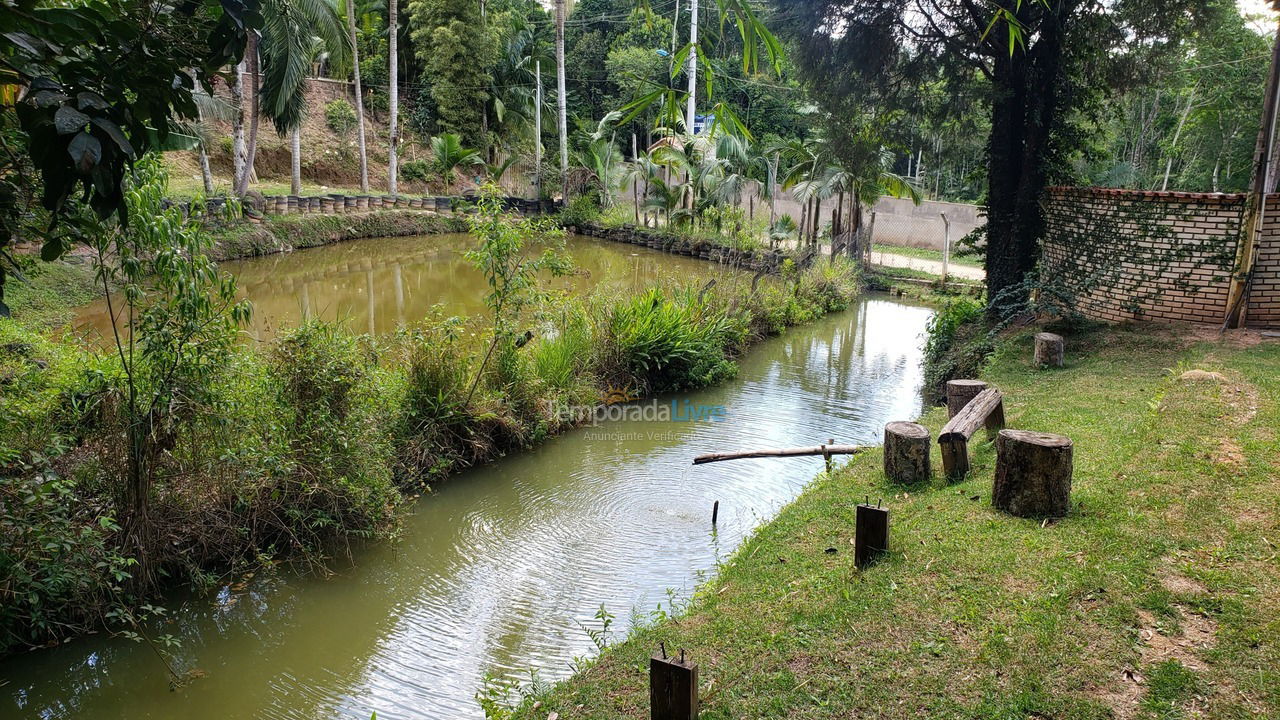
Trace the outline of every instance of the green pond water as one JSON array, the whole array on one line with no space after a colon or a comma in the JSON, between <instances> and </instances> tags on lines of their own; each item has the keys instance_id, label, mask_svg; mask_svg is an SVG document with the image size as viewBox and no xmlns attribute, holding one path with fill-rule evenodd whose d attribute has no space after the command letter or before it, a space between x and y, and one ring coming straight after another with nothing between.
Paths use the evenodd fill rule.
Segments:
<instances>
[{"instance_id":1,"label":"green pond water","mask_svg":"<svg viewBox=\"0 0 1280 720\"><path fill-rule=\"evenodd\" d=\"M254 311L248 334L256 340L269 340L282 328L295 326L303 319L314 317L343 321L354 331L380 334L427 317L433 306L440 303L447 314L473 318L486 314L484 297L488 290L484 277L462 255L475 244L467 233L369 239L246 260L221 263L221 267L235 275L242 295L253 301ZM751 275L701 260L583 236L568 236L566 246L577 268L571 276L547 279L546 285L555 291L581 294L637 291L661 281L751 280ZM82 308L78 325L104 338L112 337L107 304L103 300Z\"/></svg>"},{"instance_id":2,"label":"green pond water","mask_svg":"<svg viewBox=\"0 0 1280 720\"><path fill-rule=\"evenodd\" d=\"M752 531L794 498L822 467L821 459L763 459L690 467L691 458L702 452L838 442L879 443L885 421L914 418L921 409L920 340L931 310L880 297L867 297L848 310L756 346L742 360L738 378L711 389L658 399L648 421L610 420L553 438L538 448L456 476L419 501L404 529L404 541L361 549L327 576L266 573L208 596L170 599L171 619L151 631L180 639L171 660L179 672L195 671L199 678L174 691L150 648L125 639L96 635L0 661L0 718L370 718L481 718L474 696L484 674L527 679L531 669L544 681L566 677L573 659L595 652L587 632L601 603L617 617L617 634L670 597L685 597ZM457 238L364 241L234 265L258 307L261 336L307 312L343 315L382 331L440 301L464 313L477 308L476 286L457 263ZM574 240L571 247L580 264L596 268L585 288L644 286L671 272L706 278L717 266L620 245ZM680 421L700 408L720 408L719 420ZM718 528L709 525L712 502L720 501ZM851 528L833 528L833 537L851 536Z\"/></svg>"}]
</instances>

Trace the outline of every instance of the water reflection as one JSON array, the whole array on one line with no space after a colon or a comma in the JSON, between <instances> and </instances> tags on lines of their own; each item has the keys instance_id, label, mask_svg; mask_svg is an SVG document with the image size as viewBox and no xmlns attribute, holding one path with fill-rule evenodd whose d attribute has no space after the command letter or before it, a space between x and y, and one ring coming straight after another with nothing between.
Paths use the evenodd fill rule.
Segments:
<instances>
[{"instance_id":1,"label":"water reflection","mask_svg":"<svg viewBox=\"0 0 1280 720\"><path fill-rule=\"evenodd\" d=\"M345 321L353 331L384 334L427 316L433 304L444 303L450 313L470 318L485 313L484 296L489 291L481 274L465 260L463 253L474 245L474 239L464 233L415 237L380 238L338 244L250 260L222 263L222 268L236 275L241 293L254 302L254 319L247 333L257 341L269 340L280 330L312 317ZM551 280L552 288L568 292L626 292L647 287L661 280L718 277L750 277L707 262L645 248L571 235L566 244L578 270L574 276ZM80 314L78 324L105 337L112 336L105 301L88 305Z\"/></svg>"},{"instance_id":2,"label":"water reflection","mask_svg":"<svg viewBox=\"0 0 1280 720\"><path fill-rule=\"evenodd\" d=\"M331 577L269 577L224 589L216 598L187 598L158 633L174 634L183 643L174 653L180 671L198 670L204 676L171 693L164 670L145 646L101 636L85 638L58 649L20 655L0 664L0 717L368 718L371 712L398 718L480 717L473 695L485 673L525 677L532 667L546 680L565 676L571 660L594 649L582 626L596 626L593 616L602 602L624 626L634 607L642 615L666 600L669 587L685 594L749 533L795 496L822 466L821 459L758 460L689 467L692 456L709 450L838 442L878 443L884 422L915 417L920 409L920 339L930 311L884 299L866 299L850 310L758 346L743 360L738 378L719 387L670 399L727 408L725 422L614 422L565 434L536 449L458 476L424 499L406 525L403 543L369 548ZM393 323L402 305L399 287L418 288L409 264L388 271L387 310ZM379 270L359 269L361 285L377 287ZM710 505L721 501L718 532L709 529ZM386 314L369 314L376 329Z\"/></svg>"}]
</instances>

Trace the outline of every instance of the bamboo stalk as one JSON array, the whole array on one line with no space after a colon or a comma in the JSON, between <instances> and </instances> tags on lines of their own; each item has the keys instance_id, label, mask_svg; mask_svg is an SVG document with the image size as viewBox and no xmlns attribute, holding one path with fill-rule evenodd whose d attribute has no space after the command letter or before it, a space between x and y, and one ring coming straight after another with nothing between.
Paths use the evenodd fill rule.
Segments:
<instances>
[{"instance_id":1,"label":"bamboo stalk","mask_svg":"<svg viewBox=\"0 0 1280 720\"><path fill-rule=\"evenodd\" d=\"M698 456L693 459L693 465L741 459L780 457L851 455L857 454L867 449L862 446L838 445L823 445L814 447L775 449L767 449L722 453L711 453Z\"/></svg>"}]
</instances>

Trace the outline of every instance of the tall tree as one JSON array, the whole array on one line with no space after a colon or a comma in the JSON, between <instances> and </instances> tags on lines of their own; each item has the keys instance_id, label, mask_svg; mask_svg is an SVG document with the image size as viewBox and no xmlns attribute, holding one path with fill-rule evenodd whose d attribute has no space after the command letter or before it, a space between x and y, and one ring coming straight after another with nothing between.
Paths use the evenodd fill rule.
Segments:
<instances>
[{"instance_id":1,"label":"tall tree","mask_svg":"<svg viewBox=\"0 0 1280 720\"><path fill-rule=\"evenodd\" d=\"M498 56L494 35L487 30L487 22L481 17L480 4L472 0L411 0L409 5L411 36L421 65L423 82L429 84L434 113L434 129L460 135L466 145L484 150L489 144L485 132L486 110L490 100L489 87L492 81L492 68Z\"/></svg>"},{"instance_id":2,"label":"tall tree","mask_svg":"<svg viewBox=\"0 0 1280 720\"><path fill-rule=\"evenodd\" d=\"M394 197L398 192L398 114L399 104L398 81L399 76L398 57L398 0L389 0L388 20L389 24L389 133L388 192Z\"/></svg>"},{"instance_id":3,"label":"tall tree","mask_svg":"<svg viewBox=\"0 0 1280 720\"><path fill-rule=\"evenodd\" d=\"M1024 281L1035 268L1044 222L1041 200L1049 179L1069 173L1066 161L1082 140L1080 121L1089 118L1107 92L1133 78L1145 58L1171 48L1189 30L1204 3L1199 0L1136 0L1120 3L1102 3L1089 0L1025 0L1011 5L974 0L914 0L889 4L876 0L773 0L783 23L800 48L799 60L819 101L837 118L852 111L853 99L887 108L908 107L921 79L937 77L939 71L951 77L983 76L989 87L990 134L987 145L987 281L993 312L1022 304Z\"/></svg>"},{"instance_id":4,"label":"tall tree","mask_svg":"<svg viewBox=\"0 0 1280 720\"><path fill-rule=\"evenodd\" d=\"M235 185L235 193L243 195L247 190L256 155L259 118L264 117L272 121L278 133L283 134L301 126L306 110L306 82L319 47L325 49L335 58L347 58L350 51L348 36L334 0L263 0L263 23L260 35L250 37L246 52L249 68L248 77L252 86L246 159Z\"/></svg>"},{"instance_id":5,"label":"tall tree","mask_svg":"<svg viewBox=\"0 0 1280 720\"><path fill-rule=\"evenodd\" d=\"M567 200L568 167L569 161L567 121L567 106L565 72L565 53L564 38L566 9L565 4L566 0L555 0L555 14L556 30L555 49L557 69L557 99L562 197Z\"/></svg>"},{"instance_id":6,"label":"tall tree","mask_svg":"<svg viewBox=\"0 0 1280 720\"><path fill-rule=\"evenodd\" d=\"M360 61L355 13L355 0L343 0L345 5L348 36L352 53L352 70L357 120L357 138L360 169L360 186L362 192L367 193L369 189L368 167L365 128L364 102L361 82Z\"/></svg>"}]
</instances>

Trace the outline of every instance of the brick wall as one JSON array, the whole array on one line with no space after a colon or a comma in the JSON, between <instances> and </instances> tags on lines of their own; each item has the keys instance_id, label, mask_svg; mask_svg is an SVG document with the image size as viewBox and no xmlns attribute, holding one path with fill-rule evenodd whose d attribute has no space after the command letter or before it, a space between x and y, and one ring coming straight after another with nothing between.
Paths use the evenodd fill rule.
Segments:
<instances>
[{"instance_id":1,"label":"brick wall","mask_svg":"<svg viewBox=\"0 0 1280 720\"><path fill-rule=\"evenodd\" d=\"M1268 199L1261 240L1255 259L1255 268L1245 321L1249 327L1266 327L1280 329L1280 196L1272 195Z\"/></svg>"},{"instance_id":2,"label":"brick wall","mask_svg":"<svg viewBox=\"0 0 1280 720\"><path fill-rule=\"evenodd\" d=\"M1230 279L1245 208L1244 195L1134 191L1090 188L1054 188L1049 191L1044 263L1046 277L1073 293L1081 310L1091 317L1108 321L1155 320L1219 324L1225 316ZM1247 320L1252 328L1280 323L1280 197L1269 198L1269 214Z\"/></svg>"}]
</instances>

